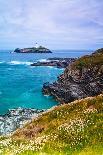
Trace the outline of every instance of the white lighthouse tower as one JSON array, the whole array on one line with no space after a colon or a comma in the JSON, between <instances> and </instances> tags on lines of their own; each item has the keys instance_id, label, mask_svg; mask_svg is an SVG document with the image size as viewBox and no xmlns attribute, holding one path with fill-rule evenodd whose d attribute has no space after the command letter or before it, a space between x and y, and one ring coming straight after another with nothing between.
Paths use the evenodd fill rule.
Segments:
<instances>
[{"instance_id":1,"label":"white lighthouse tower","mask_svg":"<svg viewBox=\"0 0 103 155\"><path fill-rule=\"evenodd\" d=\"M38 48L39 46L37 42L35 45L35 48Z\"/></svg>"}]
</instances>

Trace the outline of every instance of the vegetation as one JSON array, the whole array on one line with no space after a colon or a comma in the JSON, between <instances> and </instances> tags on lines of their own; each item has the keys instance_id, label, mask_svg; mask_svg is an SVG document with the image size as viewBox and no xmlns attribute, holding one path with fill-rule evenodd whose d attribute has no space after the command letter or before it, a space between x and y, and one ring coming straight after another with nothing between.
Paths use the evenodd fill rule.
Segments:
<instances>
[{"instance_id":1,"label":"vegetation","mask_svg":"<svg viewBox=\"0 0 103 155\"><path fill-rule=\"evenodd\" d=\"M100 49L98 50L92 54L90 55L84 56L76 60L75 63L73 63L72 67L76 67L78 69L82 67L91 67L89 66L93 67L98 66L99 64L99 66L103 65L103 49Z\"/></svg>"},{"instance_id":2,"label":"vegetation","mask_svg":"<svg viewBox=\"0 0 103 155\"><path fill-rule=\"evenodd\" d=\"M22 129L18 129L13 135L6 137L1 137L0 140L0 155L102 155L103 153L103 99L103 94L100 95L95 97L89 97L85 99L75 101L70 104L66 104L59 106L56 107L52 109L47 112L44 112L42 115L35 119L30 122L32 123L27 123Z\"/></svg>"}]
</instances>

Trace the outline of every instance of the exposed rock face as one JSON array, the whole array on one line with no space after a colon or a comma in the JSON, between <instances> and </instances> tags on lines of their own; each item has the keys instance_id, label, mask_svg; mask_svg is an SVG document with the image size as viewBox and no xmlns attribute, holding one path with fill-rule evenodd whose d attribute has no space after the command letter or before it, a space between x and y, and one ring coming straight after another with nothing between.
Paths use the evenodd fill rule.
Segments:
<instances>
[{"instance_id":1,"label":"exposed rock face","mask_svg":"<svg viewBox=\"0 0 103 155\"><path fill-rule=\"evenodd\" d=\"M40 46L38 48L34 47L30 48L18 49L20 48L15 49L14 52L19 53L53 53L48 49L44 47Z\"/></svg>"},{"instance_id":2,"label":"exposed rock face","mask_svg":"<svg viewBox=\"0 0 103 155\"><path fill-rule=\"evenodd\" d=\"M68 65L76 60L75 58L49 58L51 59L46 60L48 61L42 62L39 61L32 64L30 65L33 66L53 66L59 68L66 68Z\"/></svg>"},{"instance_id":3,"label":"exposed rock face","mask_svg":"<svg viewBox=\"0 0 103 155\"><path fill-rule=\"evenodd\" d=\"M45 111L43 110L29 109L25 109L20 108L16 109L12 109L8 111L8 113L2 116L1 114L0 119L0 135L6 135L11 133L17 129L17 128L22 127L25 123L33 118L37 117L39 115L43 112Z\"/></svg>"},{"instance_id":4,"label":"exposed rock face","mask_svg":"<svg viewBox=\"0 0 103 155\"><path fill-rule=\"evenodd\" d=\"M85 97L98 95L99 94L103 92L103 49L99 49L91 55L89 56L85 56L78 59L67 67L62 75L58 77L58 80L52 84L48 83L45 83L43 86L43 92L44 94L53 95L59 102L63 103L67 103L77 99L85 98Z\"/></svg>"}]
</instances>

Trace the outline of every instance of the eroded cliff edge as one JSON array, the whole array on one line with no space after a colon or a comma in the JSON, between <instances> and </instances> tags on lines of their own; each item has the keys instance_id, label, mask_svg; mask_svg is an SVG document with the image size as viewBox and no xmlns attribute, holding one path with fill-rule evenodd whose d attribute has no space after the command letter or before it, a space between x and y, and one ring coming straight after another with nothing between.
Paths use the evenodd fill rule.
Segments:
<instances>
[{"instance_id":1,"label":"eroded cliff edge","mask_svg":"<svg viewBox=\"0 0 103 155\"><path fill-rule=\"evenodd\" d=\"M45 83L43 86L43 93L48 95L52 95L55 98L61 103L67 103L72 101L90 96L94 96L99 94L103 92L103 48L94 52L90 55L87 55L82 57L78 59L73 63L68 66L65 70L63 74L59 76L57 81L53 83Z\"/></svg>"}]
</instances>

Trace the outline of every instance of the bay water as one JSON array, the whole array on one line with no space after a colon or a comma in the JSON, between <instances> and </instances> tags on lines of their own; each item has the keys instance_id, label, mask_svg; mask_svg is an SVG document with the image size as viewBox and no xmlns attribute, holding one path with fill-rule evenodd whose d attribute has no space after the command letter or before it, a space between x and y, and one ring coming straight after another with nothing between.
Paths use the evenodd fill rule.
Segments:
<instances>
[{"instance_id":1,"label":"bay water","mask_svg":"<svg viewBox=\"0 0 103 155\"><path fill-rule=\"evenodd\" d=\"M11 50L0 50L0 115L4 114L10 109L21 107L24 108L47 109L58 104L58 102L54 100L51 96L46 96L42 94L42 89L43 83L48 82L53 82L58 79L56 77L63 73L64 69L60 69L53 67L34 67L30 66L30 64L39 60L40 61L44 61L48 58L58 57L65 58L76 58L86 54L86 55L90 53L90 51L72 50L56 50L52 52L54 53L42 54L33 54L14 53L13 54Z\"/></svg>"}]
</instances>

